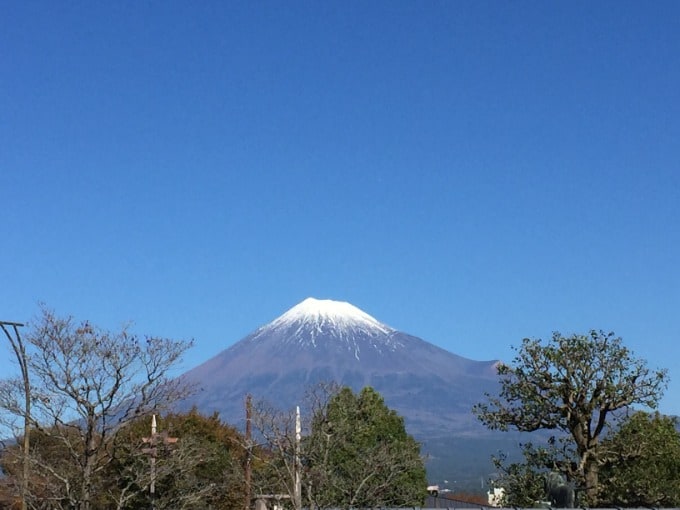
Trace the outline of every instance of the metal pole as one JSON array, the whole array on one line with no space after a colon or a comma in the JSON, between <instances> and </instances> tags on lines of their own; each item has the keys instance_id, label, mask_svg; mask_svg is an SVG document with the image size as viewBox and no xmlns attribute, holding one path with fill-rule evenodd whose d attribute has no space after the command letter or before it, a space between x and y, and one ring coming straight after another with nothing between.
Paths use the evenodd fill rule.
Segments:
<instances>
[{"instance_id":1,"label":"metal pole","mask_svg":"<svg viewBox=\"0 0 680 510\"><path fill-rule=\"evenodd\" d=\"M24 414L23 460L23 477L21 485L21 506L22 510L27 510L28 479L29 475L30 427L30 387L26 352L18 328L25 325L21 323L4 321L0 321L0 326L9 340L17 358L21 371L23 380L25 401ZM14 338L9 332L8 327L12 327L14 334Z\"/></svg>"}]
</instances>

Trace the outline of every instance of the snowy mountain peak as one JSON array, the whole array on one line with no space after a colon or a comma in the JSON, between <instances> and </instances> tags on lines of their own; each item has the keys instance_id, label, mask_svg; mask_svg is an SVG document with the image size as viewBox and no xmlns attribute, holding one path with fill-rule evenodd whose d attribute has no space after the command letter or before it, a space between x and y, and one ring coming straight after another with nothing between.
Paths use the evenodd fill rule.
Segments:
<instances>
[{"instance_id":1,"label":"snowy mountain peak","mask_svg":"<svg viewBox=\"0 0 680 510\"><path fill-rule=\"evenodd\" d=\"M327 299L321 300L310 297L295 306L273 321L270 326L279 327L299 323L314 324L320 327L324 325L336 329L358 328L365 329L376 329L383 333L389 333L393 330L358 308L348 302L336 301Z\"/></svg>"},{"instance_id":2,"label":"snowy mountain peak","mask_svg":"<svg viewBox=\"0 0 680 510\"><path fill-rule=\"evenodd\" d=\"M391 344L389 337L395 330L380 322L376 319L348 302L315 299L310 297L301 302L270 323L259 329L252 339L257 340L270 332L279 332L282 336L284 342L315 346L319 338L333 339L354 347L359 336L365 339L370 339L378 345Z\"/></svg>"}]
</instances>

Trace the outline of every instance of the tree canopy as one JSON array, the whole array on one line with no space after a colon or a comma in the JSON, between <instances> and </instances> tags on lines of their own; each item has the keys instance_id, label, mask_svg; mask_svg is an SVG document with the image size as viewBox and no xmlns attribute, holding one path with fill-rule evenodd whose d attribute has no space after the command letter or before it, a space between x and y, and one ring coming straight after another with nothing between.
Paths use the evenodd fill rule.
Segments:
<instances>
[{"instance_id":1,"label":"tree canopy","mask_svg":"<svg viewBox=\"0 0 680 510\"><path fill-rule=\"evenodd\" d=\"M667 370L649 370L645 361L634 356L614 334L594 330L585 335L577 334L567 337L555 332L549 342L533 339L524 339L511 365L500 364L498 370L502 382L499 395L487 395L487 401L476 405L473 412L490 429L506 430L513 428L522 431L555 430L559 438L551 445L552 455L544 456L545 468L559 470L585 492L587 505L597 504L599 485L598 471L603 458L600 442L613 413L638 405L655 408L667 384ZM562 441L562 448L554 448L558 441Z\"/></svg>"},{"instance_id":2,"label":"tree canopy","mask_svg":"<svg viewBox=\"0 0 680 510\"><path fill-rule=\"evenodd\" d=\"M601 469L602 489L600 496L601 501L611 506L624 507L680 507L680 435L677 429L677 418L638 411L623 422L619 428L603 441L602 448L605 460Z\"/></svg>"},{"instance_id":3,"label":"tree canopy","mask_svg":"<svg viewBox=\"0 0 680 510\"><path fill-rule=\"evenodd\" d=\"M262 400L254 411L253 422L256 429L265 442L260 454L260 468L255 474L254 485L260 494L281 494L295 505L324 508L421 506L425 499L427 484L423 459L420 454L420 446L406 431L403 418L387 407L379 393L368 386L356 394L349 388L323 383L313 388L309 388L305 400L307 411L304 415L292 412L278 411ZM302 433L296 438L298 429Z\"/></svg>"},{"instance_id":4,"label":"tree canopy","mask_svg":"<svg viewBox=\"0 0 680 510\"><path fill-rule=\"evenodd\" d=\"M90 501L91 507L103 510L143 510L153 507L159 510L202 510L206 508L218 508L226 510L243 510L245 498L243 479L243 438L234 428L222 422L217 415L203 416L194 409L186 413L175 413L157 417L158 432L155 441L151 441L151 417L141 417L115 433L102 455L108 460L91 478L92 495ZM79 487L80 468L70 452L70 448L54 435L32 430L31 437L33 463L31 472L29 508L72 508L72 500L77 500L75 495L69 498L65 487L72 486L75 492ZM3 501L16 501L16 496L12 496L12 482L19 475L21 452L17 445L5 449L0 460L0 465L5 475L0 486L0 509ZM153 496L150 490L152 482L154 486Z\"/></svg>"},{"instance_id":5,"label":"tree canopy","mask_svg":"<svg viewBox=\"0 0 680 510\"><path fill-rule=\"evenodd\" d=\"M318 411L312 418L311 433L305 443L308 496L320 508L335 506L347 508L362 507L420 506L424 500L427 485L423 460L420 454L420 446L405 430L403 418L386 406L381 396L373 388L367 387L357 394L348 388L342 388L329 402L327 407Z\"/></svg>"},{"instance_id":6,"label":"tree canopy","mask_svg":"<svg viewBox=\"0 0 680 510\"><path fill-rule=\"evenodd\" d=\"M193 409L187 413L173 413L162 416L157 420L158 432L155 441L150 441L150 419L145 417L115 436L115 459L107 471L109 501L116 501L118 507L132 510L150 508L151 463L153 456L154 509L191 509L218 508L228 510L242 509L244 505L243 462L244 449L242 436L236 429L222 422L217 414L206 416Z\"/></svg>"}]
</instances>

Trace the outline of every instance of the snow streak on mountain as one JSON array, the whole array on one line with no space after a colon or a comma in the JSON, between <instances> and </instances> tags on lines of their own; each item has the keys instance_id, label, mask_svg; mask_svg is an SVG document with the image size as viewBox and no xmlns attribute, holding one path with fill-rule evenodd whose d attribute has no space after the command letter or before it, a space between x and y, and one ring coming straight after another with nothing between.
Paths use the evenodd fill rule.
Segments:
<instances>
[{"instance_id":1,"label":"snow streak on mountain","mask_svg":"<svg viewBox=\"0 0 680 510\"><path fill-rule=\"evenodd\" d=\"M379 333L386 334L393 330L366 313L349 303L330 300L320 300L310 297L295 306L269 324L267 328L275 329L297 325L314 328L321 332L325 327L331 330L342 330L346 332L353 330L360 330L369 334Z\"/></svg>"},{"instance_id":2,"label":"snow streak on mountain","mask_svg":"<svg viewBox=\"0 0 680 510\"><path fill-rule=\"evenodd\" d=\"M363 343L369 342L377 351L384 347L394 349L399 345L390 335L396 331L349 303L330 300L320 300L313 298L307 298L270 323L260 328L249 338L249 342L257 342L274 336L283 344L296 344L300 347L330 347L326 344L331 342L344 345L347 349L355 353L358 358ZM316 342L323 342L327 345L320 345Z\"/></svg>"}]
</instances>

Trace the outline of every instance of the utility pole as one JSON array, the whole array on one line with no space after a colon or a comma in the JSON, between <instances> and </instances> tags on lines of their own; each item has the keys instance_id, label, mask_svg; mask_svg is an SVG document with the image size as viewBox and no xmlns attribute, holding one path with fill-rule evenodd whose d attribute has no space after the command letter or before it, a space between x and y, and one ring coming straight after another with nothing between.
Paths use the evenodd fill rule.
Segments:
<instances>
[{"instance_id":1,"label":"utility pole","mask_svg":"<svg viewBox=\"0 0 680 510\"><path fill-rule=\"evenodd\" d=\"M150 456L150 488L149 490L151 502L151 510L155 510L155 492L156 470L157 444L159 436L164 444L175 444L179 439L175 437L168 437L167 433L159 434L157 432L157 428L156 415L153 413L151 423L151 436L142 438L143 442L150 444L150 448L146 448L142 449L142 452Z\"/></svg>"},{"instance_id":2,"label":"utility pole","mask_svg":"<svg viewBox=\"0 0 680 510\"><path fill-rule=\"evenodd\" d=\"M245 493L245 499L244 510L249 510L251 505L252 481L252 432L251 428L252 414L252 397L249 393L246 398L246 416L245 439L245 457L244 461Z\"/></svg>"},{"instance_id":3,"label":"utility pole","mask_svg":"<svg viewBox=\"0 0 680 510\"><path fill-rule=\"evenodd\" d=\"M21 485L21 510L27 510L27 505L28 483L29 473L30 420L30 403L31 405L29 377L25 347L22 341L18 328L25 325L21 323L5 321L0 321L0 326L7 337L15 353L22 374L25 400L24 407L24 426L23 449L23 477Z\"/></svg>"},{"instance_id":4,"label":"utility pole","mask_svg":"<svg viewBox=\"0 0 680 510\"><path fill-rule=\"evenodd\" d=\"M300 454L301 432L301 427L300 410L299 406L296 406L295 429L295 453L294 466L295 476L294 499L294 506L295 510L301 510L302 506L301 487L301 467Z\"/></svg>"}]
</instances>

